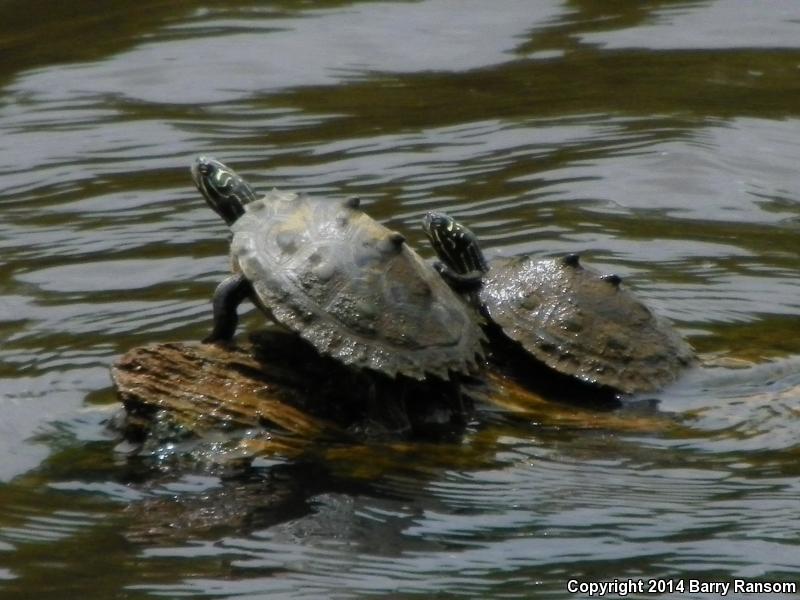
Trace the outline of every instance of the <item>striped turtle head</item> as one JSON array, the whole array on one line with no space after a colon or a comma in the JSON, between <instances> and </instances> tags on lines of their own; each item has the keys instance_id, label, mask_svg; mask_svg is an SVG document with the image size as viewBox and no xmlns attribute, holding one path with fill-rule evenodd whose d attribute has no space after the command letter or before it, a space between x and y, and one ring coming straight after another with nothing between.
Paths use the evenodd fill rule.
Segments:
<instances>
[{"instance_id":1,"label":"striped turtle head","mask_svg":"<svg viewBox=\"0 0 800 600\"><path fill-rule=\"evenodd\" d=\"M256 199L257 195L249 184L245 181L232 169L221 162L207 156L199 156L191 166L191 173L193 181L211 208L229 225L233 224L244 212L244 205Z\"/></svg>"},{"instance_id":2,"label":"striped turtle head","mask_svg":"<svg viewBox=\"0 0 800 600\"><path fill-rule=\"evenodd\" d=\"M423 219L423 228L441 262L458 274L466 274L478 271L484 273L488 272L488 265L480 248L477 237L472 231L444 213L428 212Z\"/></svg>"}]
</instances>

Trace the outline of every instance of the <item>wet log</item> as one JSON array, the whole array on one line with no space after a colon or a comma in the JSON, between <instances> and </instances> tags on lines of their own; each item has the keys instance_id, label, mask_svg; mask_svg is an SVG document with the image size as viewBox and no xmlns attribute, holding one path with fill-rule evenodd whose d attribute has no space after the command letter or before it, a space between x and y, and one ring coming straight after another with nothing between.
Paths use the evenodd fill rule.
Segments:
<instances>
[{"instance_id":1,"label":"wet log","mask_svg":"<svg viewBox=\"0 0 800 600\"><path fill-rule=\"evenodd\" d=\"M307 369L294 369L286 360L267 361L259 359L251 344L224 347L212 344L192 343L163 343L135 348L121 357L112 368L112 379L132 425L151 422L157 410L167 411L177 424L196 430L245 428L260 426L271 427L309 437L315 437L337 429L335 423L314 416L301 408L308 398L307 380L302 375L311 376Z\"/></svg>"},{"instance_id":2,"label":"wet log","mask_svg":"<svg viewBox=\"0 0 800 600\"><path fill-rule=\"evenodd\" d=\"M518 370L508 356L497 358L477 377L462 381L458 386L389 380L349 369L331 359L323 358L298 337L278 330L266 330L230 346L186 342L161 343L135 348L121 357L112 367L112 380L125 410L121 425L128 440L139 440L152 433L155 424L162 418L193 434L246 429L264 433L249 438L257 453L290 450L315 439L359 443L367 439L403 439L458 434L473 414L470 407L517 416L529 422L576 428L609 428L615 430L652 430L675 426L661 414L635 414L614 410L616 402L594 388L566 386L551 373L543 375L531 371L529 364ZM525 372L525 379L513 373Z\"/></svg>"}]
</instances>

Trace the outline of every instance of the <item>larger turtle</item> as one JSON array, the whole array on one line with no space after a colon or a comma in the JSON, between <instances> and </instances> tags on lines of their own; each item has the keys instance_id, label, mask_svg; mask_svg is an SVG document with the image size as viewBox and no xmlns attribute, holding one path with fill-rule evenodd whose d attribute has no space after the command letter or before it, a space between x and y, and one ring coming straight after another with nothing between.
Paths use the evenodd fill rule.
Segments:
<instances>
[{"instance_id":1,"label":"larger turtle","mask_svg":"<svg viewBox=\"0 0 800 600\"><path fill-rule=\"evenodd\" d=\"M333 201L274 190L260 198L241 177L220 161L200 156L191 167L193 180L212 209L223 218L233 233L230 250L234 274L225 279L214 292L214 328L206 342L231 340L238 324L237 307L246 297L252 300L266 315L309 341L319 352L354 367L365 368L393 377L400 375L419 380L431 375L447 381L452 373L471 372L481 351L482 333L471 312L430 265L406 244L403 236L382 226L359 209L359 200Z\"/></svg>"},{"instance_id":2,"label":"larger turtle","mask_svg":"<svg viewBox=\"0 0 800 600\"><path fill-rule=\"evenodd\" d=\"M617 275L603 275L581 264L579 256L574 254L559 258L540 258L522 256L494 261L490 269L473 232L444 213L428 213L423 220L423 227L441 262L436 267L451 286L461 292L482 312L488 323L494 325L536 359L558 372L575 377L585 382L626 393L652 391L675 379L680 371L694 360L693 351L667 321L657 316L621 283Z\"/></svg>"}]
</instances>

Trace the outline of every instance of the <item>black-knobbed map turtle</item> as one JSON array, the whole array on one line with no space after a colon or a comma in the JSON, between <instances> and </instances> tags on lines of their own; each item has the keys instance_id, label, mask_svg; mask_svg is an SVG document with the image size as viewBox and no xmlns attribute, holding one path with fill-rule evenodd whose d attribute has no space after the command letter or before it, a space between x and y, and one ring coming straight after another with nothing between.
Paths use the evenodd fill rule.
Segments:
<instances>
[{"instance_id":1,"label":"black-knobbed map turtle","mask_svg":"<svg viewBox=\"0 0 800 600\"><path fill-rule=\"evenodd\" d=\"M420 380L431 374L447 381L452 373L468 373L476 364L476 357L481 355L482 332L472 312L425 261L405 243L403 236L382 226L359 209L358 198L340 202L273 190L259 199L250 186L231 169L215 159L199 157L192 166L192 178L210 206L224 219L232 231L231 255L234 274L220 284L214 294L214 328L206 342L231 340L238 322L237 306L248 297L268 316L303 337L321 353L354 367L367 368L392 377L401 375Z\"/></svg>"},{"instance_id":2,"label":"black-knobbed map turtle","mask_svg":"<svg viewBox=\"0 0 800 600\"><path fill-rule=\"evenodd\" d=\"M552 369L594 385L602 386L626 393L651 391L672 381L694 358L691 348L666 320L657 316L621 283L617 275L603 275L581 264L577 254L545 259L526 256L494 260L490 269L479 246L477 237L468 229L443 213L429 213L424 218L423 227L441 262L435 266L453 288L463 293L482 312L488 323L496 325L507 338L519 343L529 354Z\"/></svg>"}]
</instances>

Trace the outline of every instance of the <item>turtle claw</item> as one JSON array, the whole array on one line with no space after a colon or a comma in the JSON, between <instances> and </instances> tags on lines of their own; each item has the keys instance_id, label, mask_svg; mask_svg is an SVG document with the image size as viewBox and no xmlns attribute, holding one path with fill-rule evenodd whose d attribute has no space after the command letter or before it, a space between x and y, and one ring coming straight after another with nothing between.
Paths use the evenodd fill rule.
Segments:
<instances>
[{"instance_id":1,"label":"turtle claw","mask_svg":"<svg viewBox=\"0 0 800 600\"><path fill-rule=\"evenodd\" d=\"M225 337L220 337L216 332L212 332L201 340L201 344L210 344L225 347L231 346L235 345L232 337L227 338Z\"/></svg>"}]
</instances>

